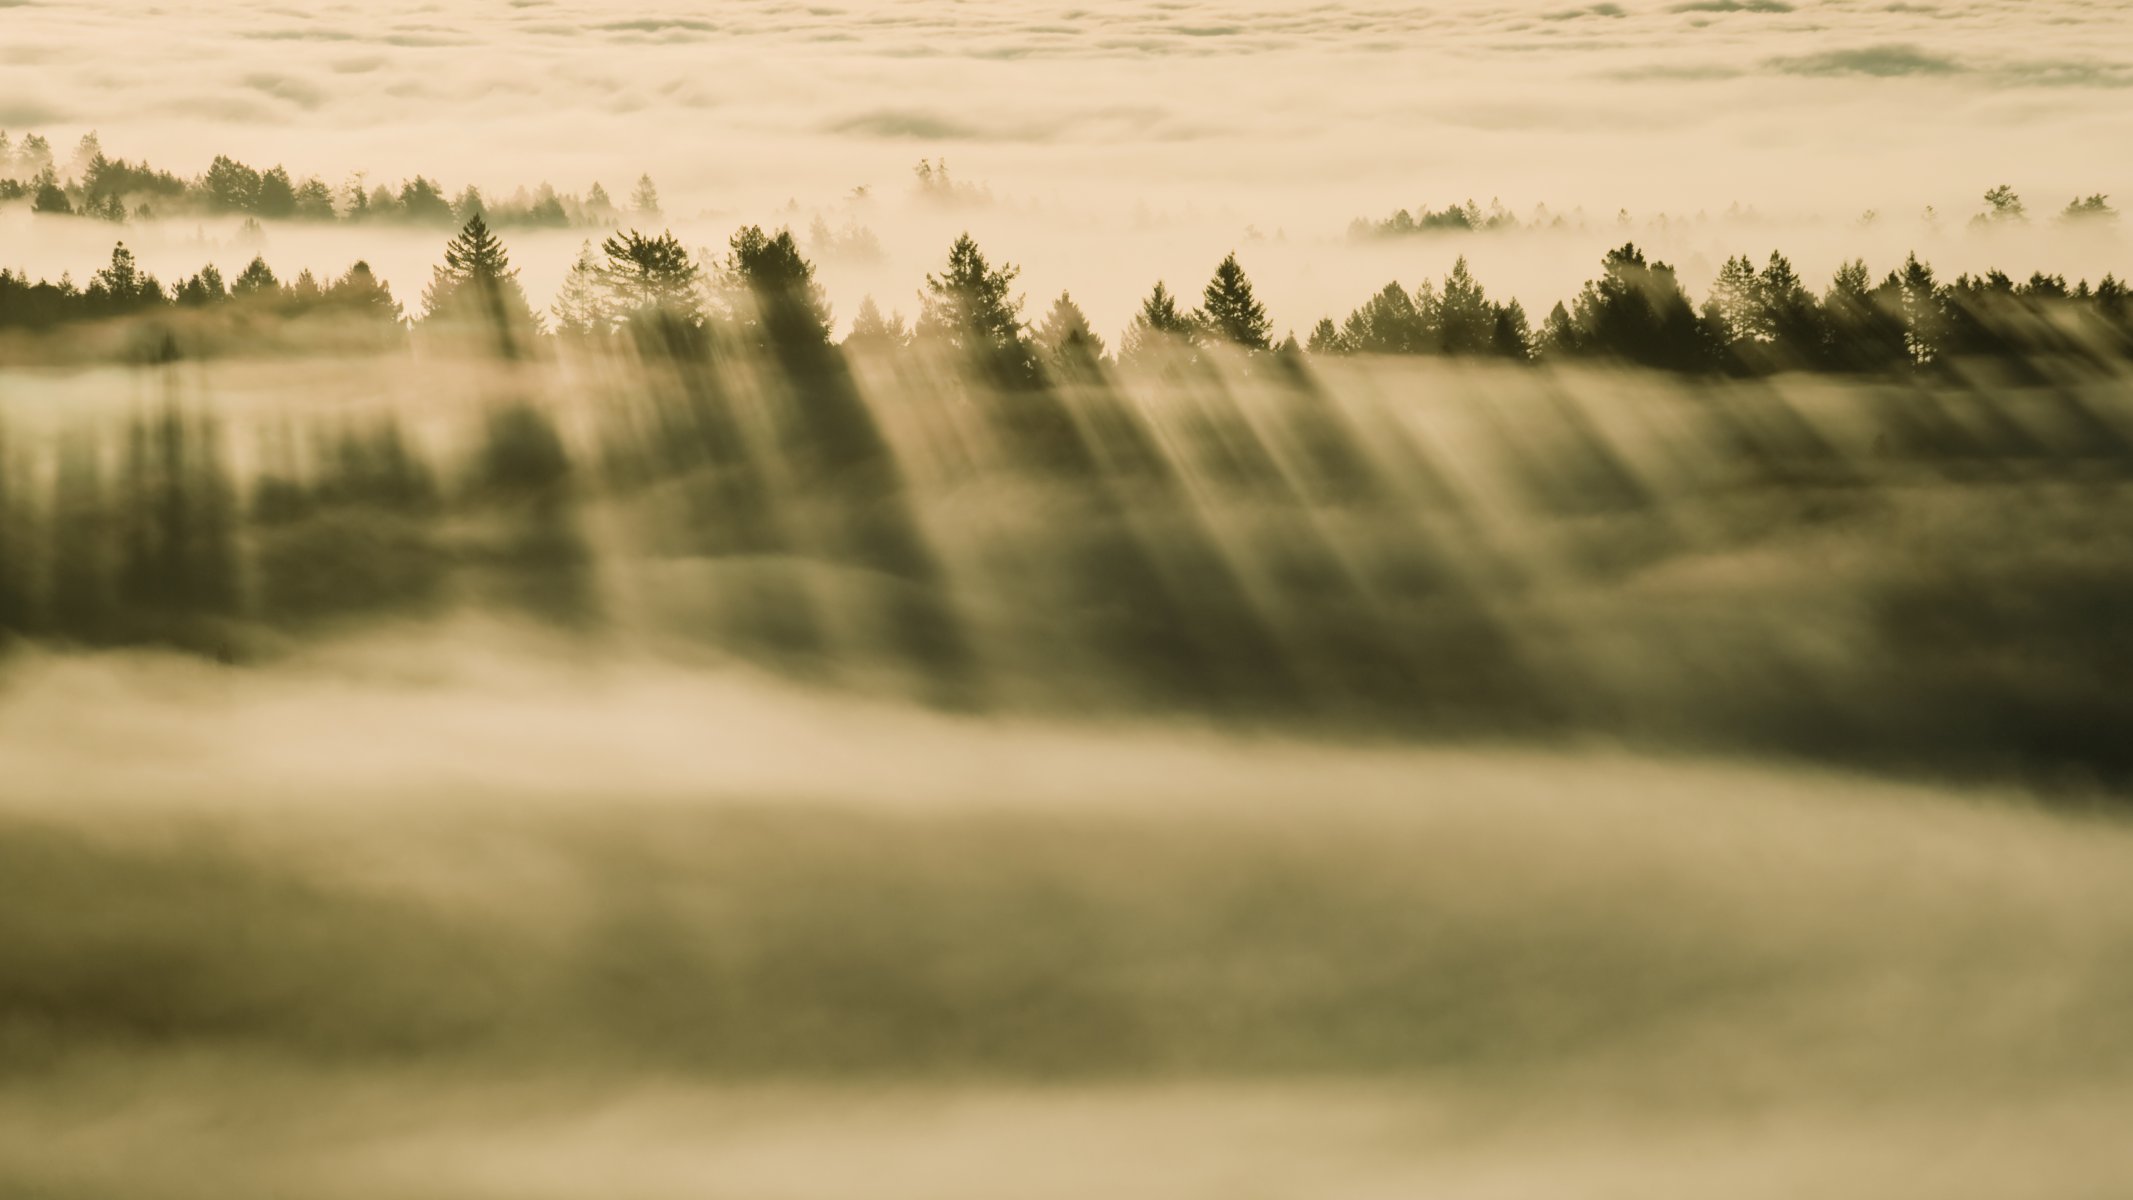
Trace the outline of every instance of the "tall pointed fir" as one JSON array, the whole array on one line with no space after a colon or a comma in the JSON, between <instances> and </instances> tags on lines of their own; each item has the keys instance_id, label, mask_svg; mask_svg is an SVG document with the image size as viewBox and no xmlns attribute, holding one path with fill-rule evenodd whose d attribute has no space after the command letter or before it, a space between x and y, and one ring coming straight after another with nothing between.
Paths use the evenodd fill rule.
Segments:
<instances>
[{"instance_id":1,"label":"tall pointed fir","mask_svg":"<svg viewBox=\"0 0 2133 1200\"><path fill-rule=\"evenodd\" d=\"M1062 292L1036 331L1036 340L1047 368L1069 379L1088 377L1098 371L1106 352L1104 341L1092 329L1085 314L1067 292Z\"/></svg>"},{"instance_id":2,"label":"tall pointed fir","mask_svg":"<svg viewBox=\"0 0 2133 1200\"><path fill-rule=\"evenodd\" d=\"M1160 353L1165 346L1189 344L1199 330L1191 315L1179 308L1176 298L1162 281L1158 281L1130 323L1122 339L1120 357L1121 363L1141 361Z\"/></svg>"},{"instance_id":3,"label":"tall pointed fir","mask_svg":"<svg viewBox=\"0 0 2133 1200\"><path fill-rule=\"evenodd\" d=\"M505 358L517 357L526 349L529 336L538 330L537 320L501 241L489 230L483 218L476 213L446 246L444 262L436 268L423 296L425 321L440 329L478 332L493 340L496 351Z\"/></svg>"},{"instance_id":4,"label":"tall pointed fir","mask_svg":"<svg viewBox=\"0 0 2133 1200\"><path fill-rule=\"evenodd\" d=\"M1249 280L1232 251L1220 264L1203 293L1203 303L1197 315L1203 328L1211 337L1248 350L1266 350L1271 348L1271 326L1263 306L1256 300Z\"/></svg>"}]
</instances>

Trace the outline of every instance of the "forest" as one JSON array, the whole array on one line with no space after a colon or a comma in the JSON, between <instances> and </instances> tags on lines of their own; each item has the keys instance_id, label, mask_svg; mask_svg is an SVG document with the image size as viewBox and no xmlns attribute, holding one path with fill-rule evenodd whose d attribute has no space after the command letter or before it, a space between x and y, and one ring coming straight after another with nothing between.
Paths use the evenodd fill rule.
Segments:
<instances>
[{"instance_id":1,"label":"forest","mask_svg":"<svg viewBox=\"0 0 2133 1200\"><path fill-rule=\"evenodd\" d=\"M1160 346L1223 346L1242 352L1443 356L1526 363L1613 362L1678 372L1760 376L1783 371L1904 372L1973 364L2116 363L2133 353L2133 294L2113 273L2092 282L2036 271L2021 279L1997 270L1945 280L1915 254L1877 278L1862 259L1845 263L1818 292L1776 251L1760 266L1745 255L1727 260L1700 306L1668 266L1627 243L1604 255L1599 274L1535 325L1517 300L1495 301L1461 257L1441 282L1389 283L1342 319L1320 319L1300 346L1292 332L1279 338L1235 253L1218 264L1194 306L1157 281L1112 352L1069 293L1061 293L1035 321L1024 317L1013 265L994 266L967 234L952 246L942 273L928 275L916 324L865 301L844 340L891 346L927 338L984 358L1003 378L1032 382L1043 372L1135 363ZM143 271L122 242L82 286L0 268L0 335L122 320L147 327L120 344L172 353L265 353L290 349L403 349L412 337L442 334L511 355L532 353L544 337L582 339L657 334L668 353L712 344L714 329L748 323L731 298L775 292L805 316L806 338L828 337L833 323L809 262L790 230L741 229L722 259L689 250L670 232L621 231L584 247L551 308L537 312L519 284L505 243L478 211L450 242L412 313L360 260L335 279L320 280L307 270L285 281L259 256L231 280L212 265L168 284ZM8 354L66 353L64 344L15 340Z\"/></svg>"}]
</instances>

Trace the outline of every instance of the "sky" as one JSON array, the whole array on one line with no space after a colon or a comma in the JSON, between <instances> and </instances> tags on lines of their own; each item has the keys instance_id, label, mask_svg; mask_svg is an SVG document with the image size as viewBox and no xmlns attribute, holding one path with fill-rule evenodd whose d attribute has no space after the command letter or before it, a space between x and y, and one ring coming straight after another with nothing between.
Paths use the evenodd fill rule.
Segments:
<instances>
[{"instance_id":1,"label":"sky","mask_svg":"<svg viewBox=\"0 0 2133 1200\"><path fill-rule=\"evenodd\" d=\"M44 131L62 149L93 128L111 153L195 173L217 152L339 180L397 181L415 173L501 191L545 180L575 192L597 179L619 197L642 171L659 181L669 220L711 245L741 222L831 211L858 186L890 201L905 194L917 159L946 158L958 177L990 189L991 212L933 224L996 225L1004 256L1035 264L1047 249L1107 273L1078 283L1102 329L1118 324L1148 280L1111 277L1108 265L1200 275L1226 247L1255 240L1336 239L1352 218L1468 199L1614 219L1750 210L1768 221L1852 225L1863 213L1967 219L1985 188L2009 182L2043 213L2093 191L2133 198L2133 160L2106 151L2133 143L2133 25L2110 0L1689 0L1582 4L1545 0L1493 4L994 2L615 4L573 0L386 0L360 4L0 0L0 129ZM931 224L909 251L889 216L873 215L896 261L876 279L825 267L844 316L858 293L895 285L894 308L947 241ZM1497 285L1544 301L1586 275L1604 237L1567 254L1516 254ZM1302 262L1275 265L1296 298L1276 318L1303 323L1338 298L1344 310L1383 282L1338 270L1316 285ZM528 284L543 292L576 246L573 238L533 251ZM1708 278L1731 245L1674 248L1688 279ZM1066 274L1031 265L1032 291L1077 286ZM1400 267L1441 277L1452 255L1439 252ZM1901 257L1909 230L1869 247ZM1815 255L1812 275L1861 247Z\"/></svg>"}]
</instances>

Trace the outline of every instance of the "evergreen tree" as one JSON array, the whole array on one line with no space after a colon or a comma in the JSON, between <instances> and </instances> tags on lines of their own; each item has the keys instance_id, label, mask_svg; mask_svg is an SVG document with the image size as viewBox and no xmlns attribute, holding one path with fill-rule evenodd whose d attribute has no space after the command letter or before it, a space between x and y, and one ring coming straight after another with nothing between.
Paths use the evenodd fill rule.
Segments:
<instances>
[{"instance_id":1,"label":"evergreen tree","mask_svg":"<svg viewBox=\"0 0 2133 1200\"><path fill-rule=\"evenodd\" d=\"M1307 340L1305 349L1312 354L1350 354L1354 349L1330 318L1321 318L1314 327Z\"/></svg>"},{"instance_id":2,"label":"evergreen tree","mask_svg":"<svg viewBox=\"0 0 2133 1200\"><path fill-rule=\"evenodd\" d=\"M401 306L384 283L377 278L367 262L358 261L326 290L326 296L336 308L357 320L383 326L388 325L397 329L404 318Z\"/></svg>"},{"instance_id":3,"label":"evergreen tree","mask_svg":"<svg viewBox=\"0 0 2133 1200\"><path fill-rule=\"evenodd\" d=\"M1667 263L1651 262L1631 243L1606 254L1602 278L1587 283L1568 314L1577 334L1567 342L1573 353L1611 357L1661 369L1698 370L1711 366L1715 349L1712 338Z\"/></svg>"},{"instance_id":4,"label":"evergreen tree","mask_svg":"<svg viewBox=\"0 0 2133 1200\"><path fill-rule=\"evenodd\" d=\"M1163 282L1158 281L1123 335L1120 357L1121 361L1138 361L1159 352L1166 346L1188 345L1195 340L1199 330L1192 317L1178 307L1176 299Z\"/></svg>"},{"instance_id":5,"label":"evergreen tree","mask_svg":"<svg viewBox=\"0 0 2133 1200\"><path fill-rule=\"evenodd\" d=\"M262 257L255 256L232 284L231 292L233 296L266 298L279 297L280 286L274 273Z\"/></svg>"},{"instance_id":6,"label":"evergreen tree","mask_svg":"<svg viewBox=\"0 0 2133 1200\"><path fill-rule=\"evenodd\" d=\"M1346 352L1373 354L1421 354L1437 348L1437 332L1434 312L1437 306L1433 290L1427 286L1412 297L1397 281L1387 283L1381 291L1349 315L1341 330L1341 342Z\"/></svg>"},{"instance_id":7,"label":"evergreen tree","mask_svg":"<svg viewBox=\"0 0 2133 1200\"><path fill-rule=\"evenodd\" d=\"M647 221L656 220L662 215L658 191L648 173L640 176L632 193L631 206L634 215ZM597 183L594 188L600 200L605 201L605 192L599 192Z\"/></svg>"},{"instance_id":8,"label":"evergreen tree","mask_svg":"<svg viewBox=\"0 0 2133 1200\"><path fill-rule=\"evenodd\" d=\"M1203 293L1203 303L1196 315L1197 321L1210 337L1249 350L1271 350L1271 326L1264 309L1254 296L1250 283L1232 251L1220 264Z\"/></svg>"},{"instance_id":9,"label":"evergreen tree","mask_svg":"<svg viewBox=\"0 0 2133 1200\"><path fill-rule=\"evenodd\" d=\"M272 219L284 219L294 216L297 210L297 193L284 167L276 166L260 176L253 210L260 216Z\"/></svg>"},{"instance_id":10,"label":"evergreen tree","mask_svg":"<svg viewBox=\"0 0 2133 1200\"><path fill-rule=\"evenodd\" d=\"M537 329L537 321L503 245L489 230L478 214L446 246L443 264L438 266L424 295L424 320L444 326L484 331L494 338L497 351L506 358L518 355L526 335Z\"/></svg>"},{"instance_id":11,"label":"evergreen tree","mask_svg":"<svg viewBox=\"0 0 2133 1200\"><path fill-rule=\"evenodd\" d=\"M909 344L911 336L900 313L885 318L870 294L864 298L843 344L846 348L899 349Z\"/></svg>"},{"instance_id":12,"label":"evergreen tree","mask_svg":"<svg viewBox=\"0 0 2133 1200\"><path fill-rule=\"evenodd\" d=\"M2002 184L1987 191L1983 196L1988 210L1975 219L1975 223L1986 224L2018 224L2027 222L2026 207L2018 195L2008 185Z\"/></svg>"},{"instance_id":13,"label":"evergreen tree","mask_svg":"<svg viewBox=\"0 0 2133 1200\"><path fill-rule=\"evenodd\" d=\"M987 373L995 383L1011 387L1028 385L1036 380L1037 359L1019 315L1023 300L1010 292L1019 270L1011 264L992 269L970 235L965 233L952 245L946 271L926 277L917 335L938 341Z\"/></svg>"},{"instance_id":14,"label":"evergreen tree","mask_svg":"<svg viewBox=\"0 0 2133 1200\"><path fill-rule=\"evenodd\" d=\"M1727 259L1714 281L1706 305L1707 319L1721 342L1736 353L1743 345L1758 346L1771 340L1773 335L1767 325L1761 278L1746 255Z\"/></svg>"},{"instance_id":15,"label":"evergreen tree","mask_svg":"<svg viewBox=\"0 0 2133 1200\"><path fill-rule=\"evenodd\" d=\"M1098 370L1106 352L1104 342L1091 328L1085 314L1066 292L1062 292L1036 331L1036 341L1047 367L1069 378L1086 377Z\"/></svg>"},{"instance_id":16,"label":"evergreen tree","mask_svg":"<svg viewBox=\"0 0 2133 1200\"><path fill-rule=\"evenodd\" d=\"M632 325L645 332L658 330L670 333L701 326L704 320L701 271L686 249L670 231L653 238L633 229L607 237L600 247L604 257L597 270L609 320L618 325Z\"/></svg>"},{"instance_id":17,"label":"evergreen tree","mask_svg":"<svg viewBox=\"0 0 2133 1200\"><path fill-rule=\"evenodd\" d=\"M222 274L211 262L204 267L177 289L175 299L178 304L190 307L201 307L220 302L227 298L228 294Z\"/></svg>"},{"instance_id":18,"label":"evergreen tree","mask_svg":"<svg viewBox=\"0 0 2133 1200\"><path fill-rule=\"evenodd\" d=\"M1801 367L1819 365L1824 356L1827 336L1822 310L1784 255L1773 251L1759 278L1757 292L1760 305L1759 328L1767 334L1770 358L1777 367Z\"/></svg>"},{"instance_id":19,"label":"evergreen tree","mask_svg":"<svg viewBox=\"0 0 2133 1200\"><path fill-rule=\"evenodd\" d=\"M48 164L40 173L35 180L32 208L34 212L58 215L72 215L72 206Z\"/></svg>"},{"instance_id":20,"label":"evergreen tree","mask_svg":"<svg viewBox=\"0 0 2133 1200\"><path fill-rule=\"evenodd\" d=\"M300 220L313 221L325 221L335 219L335 211L332 191L323 181L315 177L308 177L294 191L291 215Z\"/></svg>"},{"instance_id":21,"label":"evergreen tree","mask_svg":"<svg viewBox=\"0 0 2133 1200\"><path fill-rule=\"evenodd\" d=\"M463 225L477 215L486 219L490 216L483 196L478 188L472 184L467 184L452 204L453 218Z\"/></svg>"},{"instance_id":22,"label":"evergreen tree","mask_svg":"<svg viewBox=\"0 0 2133 1200\"><path fill-rule=\"evenodd\" d=\"M256 210L263 178L257 171L226 156L216 156L202 181L202 193L210 210L225 212L251 212Z\"/></svg>"},{"instance_id":23,"label":"evergreen tree","mask_svg":"<svg viewBox=\"0 0 2133 1200\"><path fill-rule=\"evenodd\" d=\"M403 184L397 199L397 213L409 221L425 224L450 225L457 223L466 229L472 222L456 222L452 207L437 184L420 175ZM374 208L392 207L373 204Z\"/></svg>"},{"instance_id":24,"label":"evergreen tree","mask_svg":"<svg viewBox=\"0 0 2133 1200\"><path fill-rule=\"evenodd\" d=\"M1535 339L1526 313L1519 301L1515 299L1494 308L1489 350L1495 356L1523 362L1533 358Z\"/></svg>"},{"instance_id":25,"label":"evergreen tree","mask_svg":"<svg viewBox=\"0 0 2133 1200\"><path fill-rule=\"evenodd\" d=\"M815 278L813 265L803 256L789 228L768 235L759 225L739 229L730 239L725 271L729 285L745 297L733 313L739 329L762 345L789 350L828 347L833 318L823 291Z\"/></svg>"},{"instance_id":26,"label":"evergreen tree","mask_svg":"<svg viewBox=\"0 0 2133 1200\"><path fill-rule=\"evenodd\" d=\"M1460 356L1489 354L1494 350L1497 312L1487 299L1484 289L1471 275L1466 258L1461 255L1446 280L1437 308L1438 342L1443 353Z\"/></svg>"},{"instance_id":27,"label":"evergreen tree","mask_svg":"<svg viewBox=\"0 0 2133 1200\"><path fill-rule=\"evenodd\" d=\"M595 255L590 240L582 244L579 254L566 276L551 310L558 334L577 337L599 337L612 331L614 320L605 293L600 261Z\"/></svg>"}]
</instances>

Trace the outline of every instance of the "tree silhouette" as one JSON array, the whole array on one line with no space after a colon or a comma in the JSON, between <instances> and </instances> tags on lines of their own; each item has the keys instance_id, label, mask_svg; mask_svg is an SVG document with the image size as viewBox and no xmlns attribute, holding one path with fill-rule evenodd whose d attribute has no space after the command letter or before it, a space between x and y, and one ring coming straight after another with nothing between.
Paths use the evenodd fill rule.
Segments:
<instances>
[{"instance_id":1,"label":"tree silhouette","mask_svg":"<svg viewBox=\"0 0 2133 1200\"><path fill-rule=\"evenodd\" d=\"M1200 332L1192 316L1179 308L1175 297L1163 282L1158 281L1129 325L1122 340L1120 361L1140 361L1168 346L1190 344Z\"/></svg>"},{"instance_id":2,"label":"tree silhouette","mask_svg":"<svg viewBox=\"0 0 2133 1200\"><path fill-rule=\"evenodd\" d=\"M846 348L887 349L900 349L909 344L911 336L900 313L885 318L870 294L863 299L843 344Z\"/></svg>"},{"instance_id":3,"label":"tree silhouette","mask_svg":"<svg viewBox=\"0 0 2133 1200\"><path fill-rule=\"evenodd\" d=\"M654 183L648 173L641 175L632 192L631 205L633 214L648 221L658 219L662 214L659 196ZM606 200L605 192L597 192L597 200L604 204Z\"/></svg>"},{"instance_id":4,"label":"tree silhouette","mask_svg":"<svg viewBox=\"0 0 2133 1200\"><path fill-rule=\"evenodd\" d=\"M255 256L232 284L232 294L241 297L269 297L278 296L281 287L274 273L263 257Z\"/></svg>"},{"instance_id":5,"label":"tree silhouette","mask_svg":"<svg viewBox=\"0 0 2133 1200\"><path fill-rule=\"evenodd\" d=\"M2002 184L1987 191L1983 196L1988 210L1975 219L1979 223L1999 224L2020 223L2027 221L2026 206L2009 185Z\"/></svg>"},{"instance_id":6,"label":"tree silhouette","mask_svg":"<svg viewBox=\"0 0 2133 1200\"><path fill-rule=\"evenodd\" d=\"M397 213L411 222L449 226L456 222L454 211L439 186L431 180L419 175L403 184L397 198ZM377 204L374 197L373 208L381 210L385 207ZM462 223L462 228L469 226L471 222Z\"/></svg>"},{"instance_id":7,"label":"tree silhouette","mask_svg":"<svg viewBox=\"0 0 2133 1200\"><path fill-rule=\"evenodd\" d=\"M1009 264L993 269L968 233L963 233L951 247L947 269L939 275L927 274L917 329L918 336L936 341L980 367L998 386L1024 387L1036 381L1038 360L1019 315L1023 299L1010 293L1019 269Z\"/></svg>"},{"instance_id":8,"label":"tree silhouette","mask_svg":"<svg viewBox=\"0 0 2133 1200\"><path fill-rule=\"evenodd\" d=\"M254 207L254 211L261 217L280 219L292 218L297 212L297 196L295 188L286 170L279 165L259 176Z\"/></svg>"},{"instance_id":9,"label":"tree silhouette","mask_svg":"<svg viewBox=\"0 0 2133 1200\"><path fill-rule=\"evenodd\" d=\"M1673 272L1665 263L1651 262L1631 243L1606 253L1602 278L1586 284L1570 309L1564 328L1556 328L1551 318L1549 342L1558 352L1582 356L1615 358L1654 368L1693 371L1712 366L1717 348L1706 324L1700 320Z\"/></svg>"},{"instance_id":10,"label":"tree silhouette","mask_svg":"<svg viewBox=\"0 0 2133 1200\"><path fill-rule=\"evenodd\" d=\"M1203 293L1203 303L1196 315L1198 322L1211 337L1248 350L1271 350L1271 326L1263 306L1255 298L1249 280L1232 251L1223 259Z\"/></svg>"},{"instance_id":11,"label":"tree silhouette","mask_svg":"<svg viewBox=\"0 0 2133 1200\"><path fill-rule=\"evenodd\" d=\"M603 285L600 262L589 240L581 244L580 252L566 276L551 307L556 333L572 337L599 337L612 331L614 319Z\"/></svg>"},{"instance_id":12,"label":"tree silhouette","mask_svg":"<svg viewBox=\"0 0 2133 1200\"><path fill-rule=\"evenodd\" d=\"M34 212L58 215L72 215L73 207L48 165L37 177L34 188L32 207Z\"/></svg>"},{"instance_id":13,"label":"tree silhouette","mask_svg":"<svg viewBox=\"0 0 2133 1200\"><path fill-rule=\"evenodd\" d=\"M1067 292L1063 291L1036 330L1035 339L1047 368L1066 379L1092 379L1099 371L1106 352L1103 340L1092 330L1085 314Z\"/></svg>"},{"instance_id":14,"label":"tree silhouette","mask_svg":"<svg viewBox=\"0 0 2133 1200\"><path fill-rule=\"evenodd\" d=\"M604 294L607 319L644 337L675 338L698 329L704 321L701 269L671 231L652 237L633 229L607 237L600 247L605 259L597 266L597 276Z\"/></svg>"},{"instance_id":15,"label":"tree silhouette","mask_svg":"<svg viewBox=\"0 0 2133 1200\"><path fill-rule=\"evenodd\" d=\"M1462 254L1456 261L1446 281L1437 305L1437 321L1439 344L1443 353L1460 356L1491 354L1495 351L1497 310L1487 299L1484 289L1472 276L1466 259Z\"/></svg>"},{"instance_id":16,"label":"tree silhouette","mask_svg":"<svg viewBox=\"0 0 2133 1200\"><path fill-rule=\"evenodd\" d=\"M493 338L497 352L507 358L519 355L525 335L537 329L537 322L504 247L477 214L446 246L443 263L436 267L424 295L424 319L444 326L483 330Z\"/></svg>"},{"instance_id":17,"label":"tree silhouette","mask_svg":"<svg viewBox=\"0 0 2133 1200\"><path fill-rule=\"evenodd\" d=\"M832 315L821 287L815 280L813 265L804 258L789 228L770 235L759 226L747 226L731 236L725 270L729 282L744 298L735 308L735 320L744 335L767 347L814 349L829 346Z\"/></svg>"}]
</instances>

